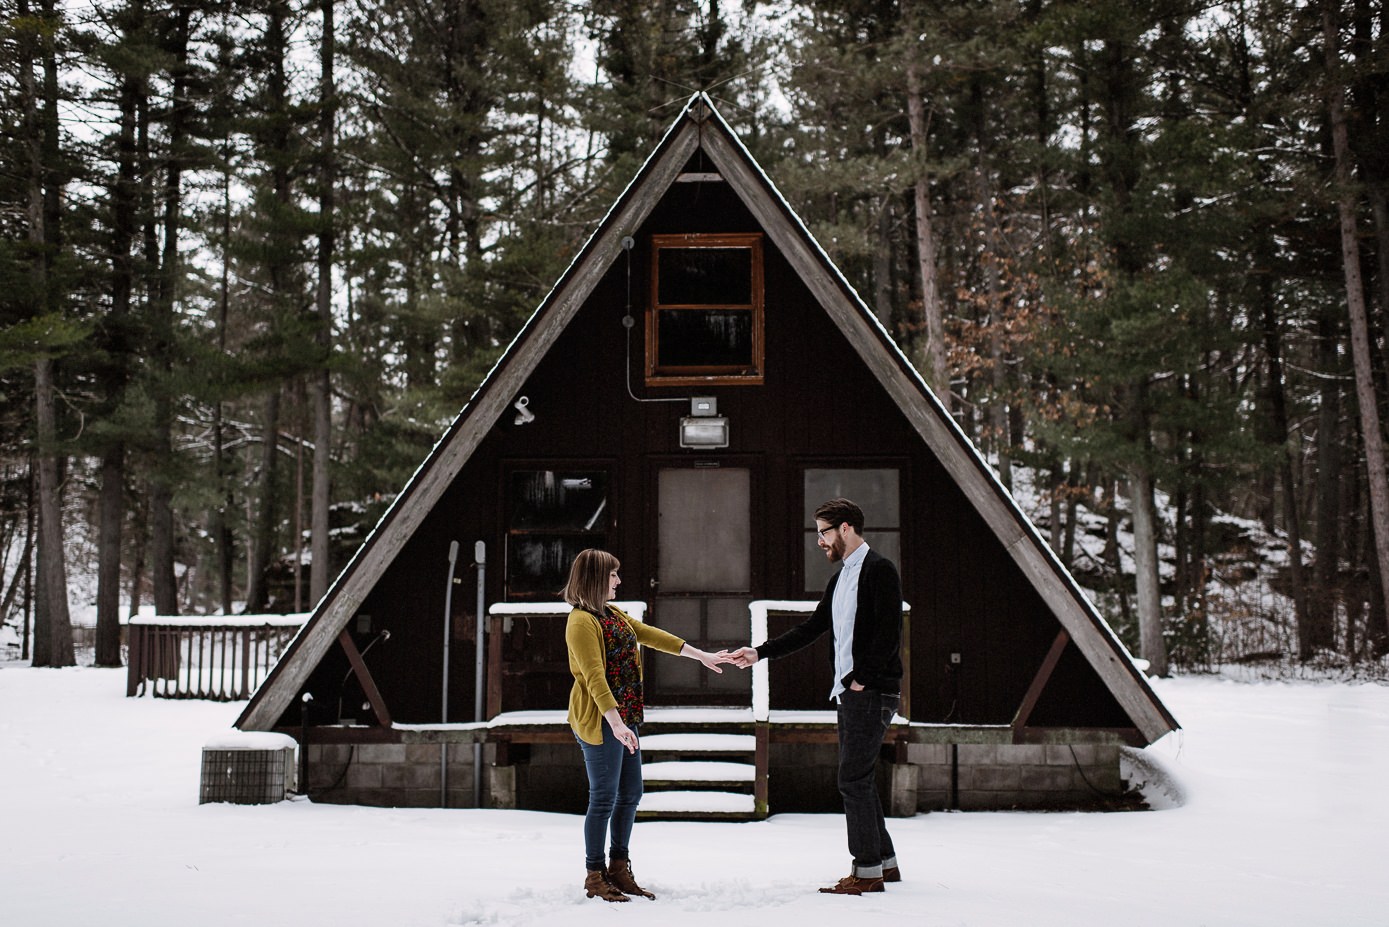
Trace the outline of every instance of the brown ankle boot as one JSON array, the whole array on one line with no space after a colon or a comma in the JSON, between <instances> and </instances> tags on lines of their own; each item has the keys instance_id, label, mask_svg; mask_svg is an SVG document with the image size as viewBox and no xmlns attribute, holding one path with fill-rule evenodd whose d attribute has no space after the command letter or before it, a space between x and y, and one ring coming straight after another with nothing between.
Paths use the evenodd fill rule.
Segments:
<instances>
[{"instance_id":1,"label":"brown ankle boot","mask_svg":"<svg viewBox=\"0 0 1389 927\"><path fill-rule=\"evenodd\" d=\"M833 886L818 889L820 893L852 895L859 895L884 891L884 880L881 876L871 877L861 877L852 874L841 879Z\"/></svg>"},{"instance_id":2,"label":"brown ankle boot","mask_svg":"<svg viewBox=\"0 0 1389 927\"><path fill-rule=\"evenodd\" d=\"M626 902L631 900L617 888L607 879L605 871L601 870L588 870L584 885L587 898L598 897L605 901L612 902Z\"/></svg>"},{"instance_id":3,"label":"brown ankle boot","mask_svg":"<svg viewBox=\"0 0 1389 927\"><path fill-rule=\"evenodd\" d=\"M609 882L621 891L631 895L639 895L651 900L655 899L655 895L639 886L634 877L631 869L630 860L613 859L607 873Z\"/></svg>"}]
</instances>

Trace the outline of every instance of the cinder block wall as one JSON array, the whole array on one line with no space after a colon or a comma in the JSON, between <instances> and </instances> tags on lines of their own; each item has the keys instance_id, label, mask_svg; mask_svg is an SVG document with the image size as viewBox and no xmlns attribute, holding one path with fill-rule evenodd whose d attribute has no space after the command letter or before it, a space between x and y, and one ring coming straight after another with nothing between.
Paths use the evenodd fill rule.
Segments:
<instances>
[{"instance_id":1,"label":"cinder block wall","mask_svg":"<svg viewBox=\"0 0 1389 927\"><path fill-rule=\"evenodd\" d=\"M935 810L1080 809L1101 807L1118 799L1127 788L1120 775L1120 746L1108 745L911 744L904 764L881 763L879 788L893 817ZM309 744L309 791L313 801L386 807L439 807L440 747L435 743L356 744ZM510 765L496 766L495 745L483 746L483 801L486 806L581 813L586 803L587 784L579 752L571 747L536 744L521 751L513 746ZM771 813L840 812L834 746L773 745L770 770ZM472 807L472 744L460 743L448 745L448 807Z\"/></svg>"},{"instance_id":2,"label":"cinder block wall","mask_svg":"<svg viewBox=\"0 0 1389 927\"><path fill-rule=\"evenodd\" d=\"M588 782L581 749L573 741L561 744L535 744L528 747L522 763L517 748L512 747L514 765L507 767L489 767L488 774L495 777L509 775L513 781L508 804L499 804L501 788L493 789L494 807L517 808L517 795L525 796L525 807L530 810L584 814L588 800Z\"/></svg>"},{"instance_id":3,"label":"cinder block wall","mask_svg":"<svg viewBox=\"0 0 1389 927\"><path fill-rule=\"evenodd\" d=\"M952 809L977 810L1093 808L1121 799L1127 787L1120 775L1120 747L1116 745L920 744L908 746L906 769L895 768L893 811L901 815L909 806L921 811Z\"/></svg>"},{"instance_id":4,"label":"cinder block wall","mask_svg":"<svg viewBox=\"0 0 1389 927\"><path fill-rule=\"evenodd\" d=\"M838 748L832 744L771 744L769 752L769 808L771 813L842 813L843 807L837 784L838 768Z\"/></svg>"},{"instance_id":5,"label":"cinder block wall","mask_svg":"<svg viewBox=\"0 0 1389 927\"><path fill-rule=\"evenodd\" d=\"M313 801L383 807L439 807L441 766L439 743L355 744L310 744L308 751L308 772L309 794ZM473 805L473 759L471 743L448 744L448 807L469 807ZM484 767L487 760L484 748Z\"/></svg>"}]
</instances>

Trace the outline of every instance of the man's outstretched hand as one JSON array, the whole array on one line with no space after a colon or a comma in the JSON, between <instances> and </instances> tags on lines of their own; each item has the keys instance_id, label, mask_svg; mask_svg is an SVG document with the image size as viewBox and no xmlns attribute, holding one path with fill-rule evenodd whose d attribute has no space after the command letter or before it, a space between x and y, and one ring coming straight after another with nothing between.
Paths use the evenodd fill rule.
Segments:
<instances>
[{"instance_id":1,"label":"man's outstretched hand","mask_svg":"<svg viewBox=\"0 0 1389 927\"><path fill-rule=\"evenodd\" d=\"M736 650L726 651L728 661L741 668L746 669L758 662L759 657L756 649L749 647L744 647Z\"/></svg>"}]
</instances>

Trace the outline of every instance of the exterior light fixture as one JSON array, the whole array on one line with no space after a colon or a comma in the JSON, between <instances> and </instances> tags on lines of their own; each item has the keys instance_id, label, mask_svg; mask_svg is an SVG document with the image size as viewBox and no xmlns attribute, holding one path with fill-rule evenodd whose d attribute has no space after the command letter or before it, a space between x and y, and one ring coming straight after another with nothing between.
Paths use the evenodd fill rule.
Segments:
<instances>
[{"instance_id":1,"label":"exterior light fixture","mask_svg":"<svg viewBox=\"0 0 1389 927\"><path fill-rule=\"evenodd\" d=\"M727 418L717 415L717 403L715 397L692 397L691 402L691 414L680 419L680 446L684 448L711 449L727 447L729 442L729 424Z\"/></svg>"}]
</instances>

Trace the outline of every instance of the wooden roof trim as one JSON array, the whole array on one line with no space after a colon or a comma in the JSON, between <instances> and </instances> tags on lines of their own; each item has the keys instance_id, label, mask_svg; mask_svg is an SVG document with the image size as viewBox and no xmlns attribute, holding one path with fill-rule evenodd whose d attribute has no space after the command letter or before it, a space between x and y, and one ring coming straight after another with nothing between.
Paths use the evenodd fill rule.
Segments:
<instances>
[{"instance_id":1,"label":"wooden roof trim","mask_svg":"<svg viewBox=\"0 0 1389 927\"><path fill-rule=\"evenodd\" d=\"M1035 588L1142 733L1153 742L1179 725L1157 698L1103 620L1090 607L1058 561L975 450L848 283L831 270L833 264L715 111L709 120L719 131L704 128L702 142L705 152L760 223L775 244L870 369L879 370L879 378L897 404ZM898 361L885 371L881 370L884 353Z\"/></svg>"}]
</instances>

